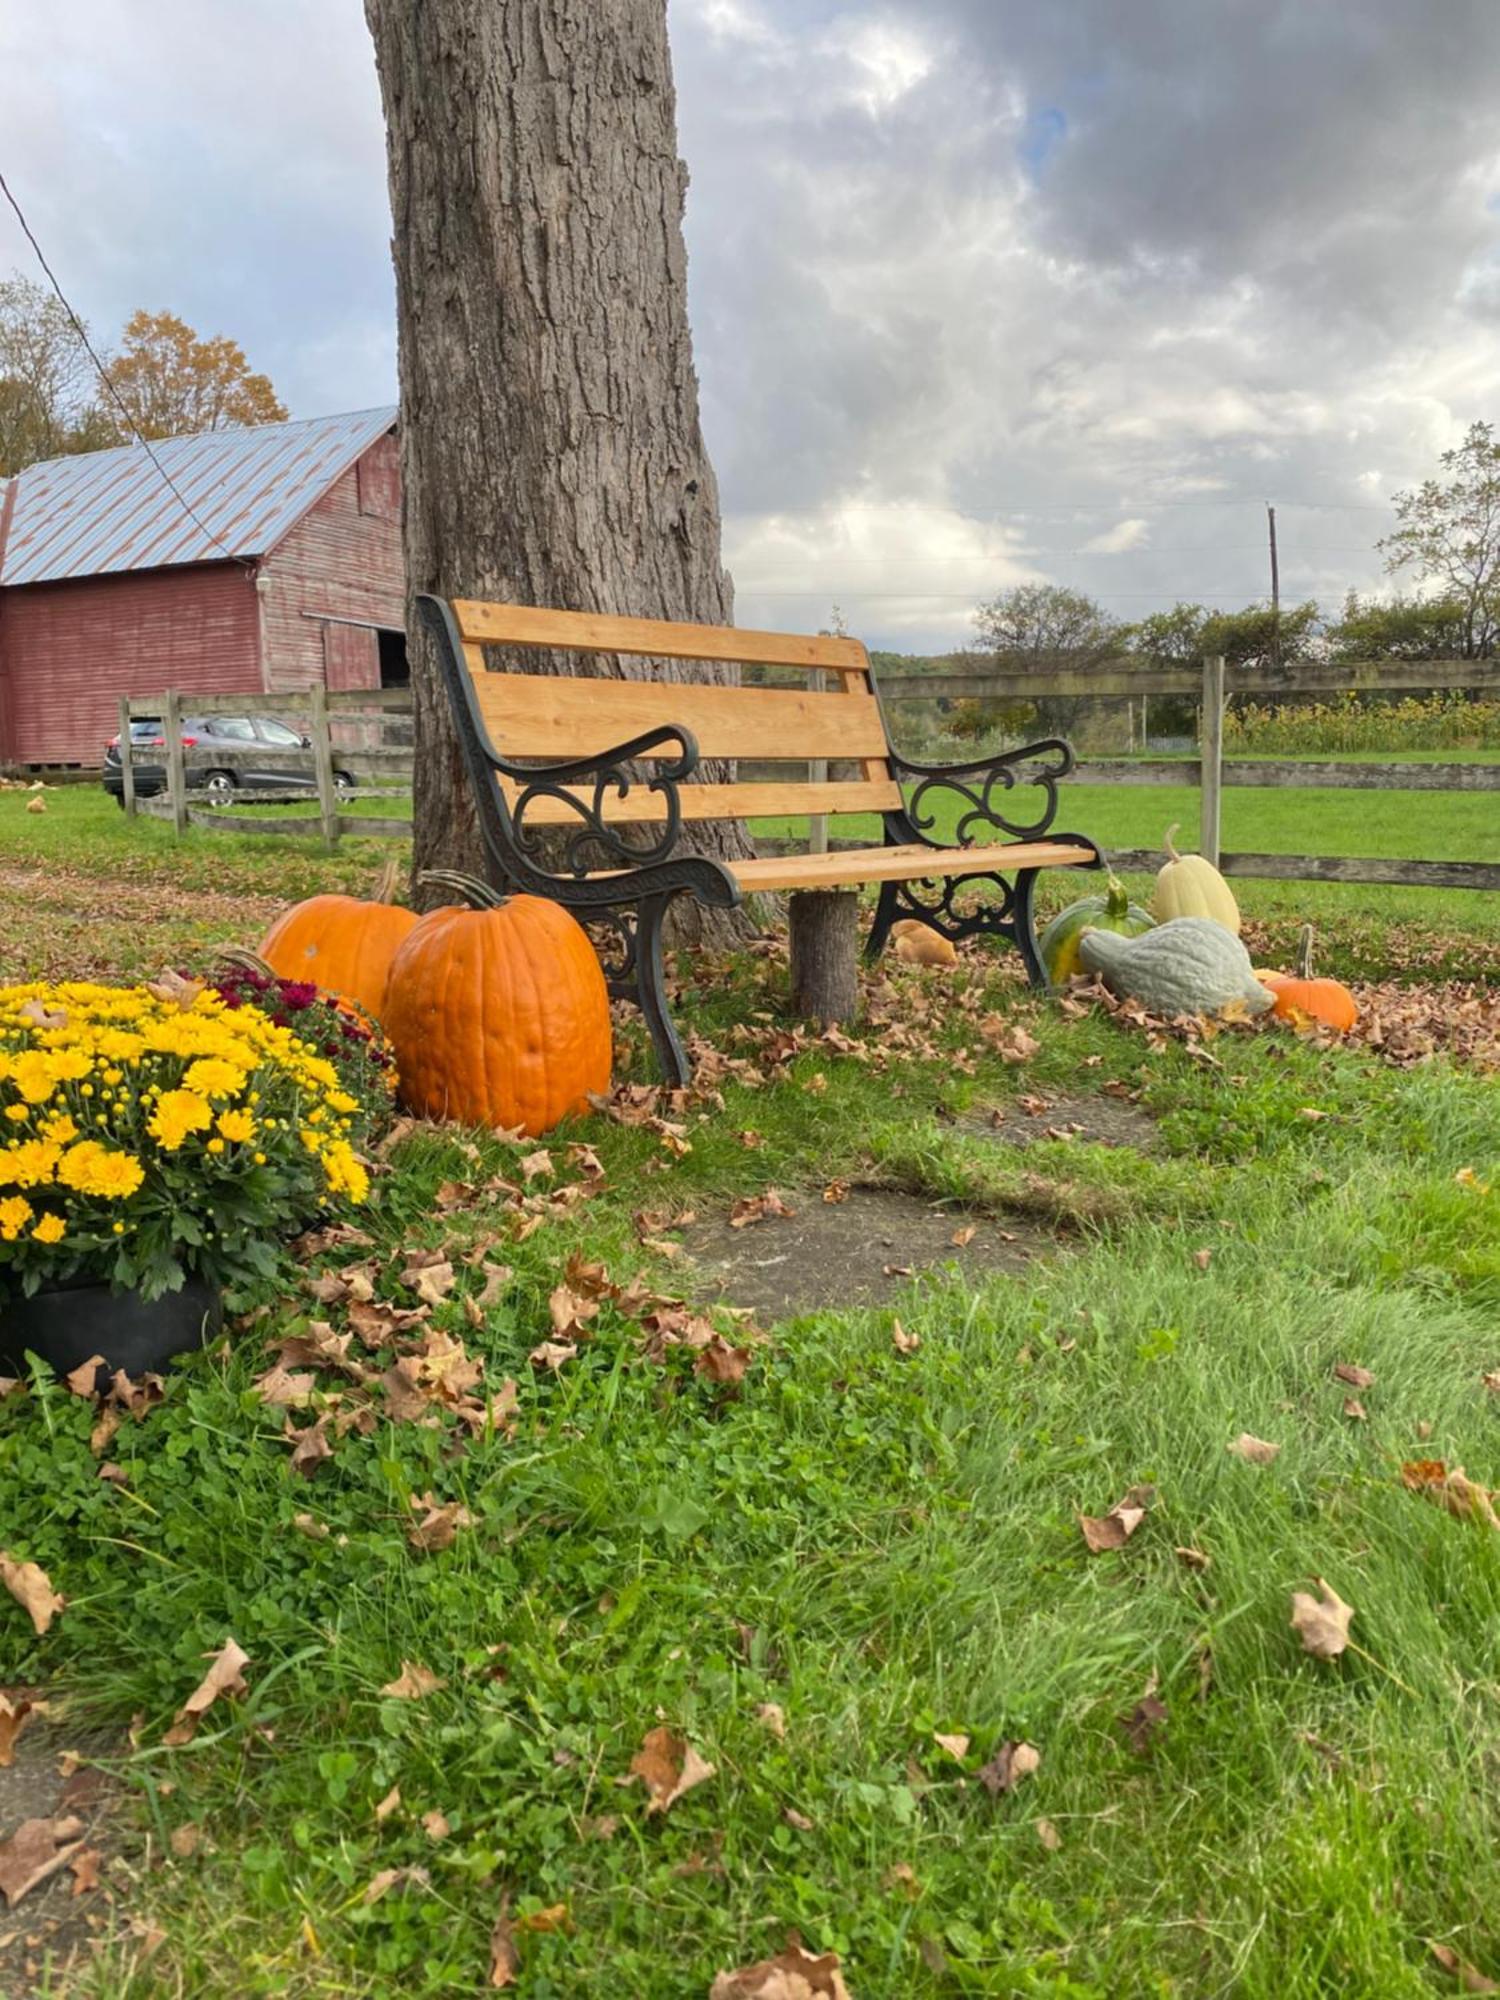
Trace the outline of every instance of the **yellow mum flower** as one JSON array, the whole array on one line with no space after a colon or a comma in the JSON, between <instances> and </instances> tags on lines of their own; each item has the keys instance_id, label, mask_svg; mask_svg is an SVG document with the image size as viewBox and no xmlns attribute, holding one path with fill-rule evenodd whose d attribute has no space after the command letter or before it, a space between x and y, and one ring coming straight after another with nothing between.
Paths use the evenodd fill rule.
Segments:
<instances>
[{"instance_id":1,"label":"yellow mum flower","mask_svg":"<svg viewBox=\"0 0 1500 2000\"><path fill-rule=\"evenodd\" d=\"M32 1238L44 1244L54 1244L62 1240L66 1233L66 1224L61 1216L53 1213L43 1215L31 1232Z\"/></svg>"},{"instance_id":2,"label":"yellow mum flower","mask_svg":"<svg viewBox=\"0 0 1500 2000\"><path fill-rule=\"evenodd\" d=\"M138 1160L127 1154L108 1150L97 1142L86 1140L75 1144L64 1154L58 1169L58 1178L61 1183L81 1193L108 1199L120 1199L134 1193L144 1180L144 1171Z\"/></svg>"},{"instance_id":3,"label":"yellow mum flower","mask_svg":"<svg viewBox=\"0 0 1500 2000\"><path fill-rule=\"evenodd\" d=\"M323 1164L327 1183L331 1191L345 1193L355 1204L364 1203L369 1191L369 1177L364 1167L347 1144L340 1142L329 1146L323 1154Z\"/></svg>"},{"instance_id":4,"label":"yellow mum flower","mask_svg":"<svg viewBox=\"0 0 1500 2000\"><path fill-rule=\"evenodd\" d=\"M202 1057L192 1063L184 1077L184 1088L211 1099L236 1095L245 1085L245 1071L221 1057Z\"/></svg>"},{"instance_id":5,"label":"yellow mum flower","mask_svg":"<svg viewBox=\"0 0 1500 2000\"><path fill-rule=\"evenodd\" d=\"M78 1136L79 1129L71 1116L65 1112L60 1112L47 1119L40 1128L43 1138L53 1142L60 1146L65 1146Z\"/></svg>"},{"instance_id":6,"label":"yellow mum flower","mask_svg":"<svg viewBox=\"0 0 1500 2000\"><path fill-rule=\"evenodd\" d=\"M18 1195L0 1201L0 1240L15 1241L25 1224L33 1215L32 1206L22 1197Z\"/></svg>"},{"instance_id":7,"label":"yellow mum flower","mask_svg":"<svg viewBox=\"0 0 1500 2000\"><path fill-rule=\"evenodd\" d=\"M16 1057L12 1065L12 1078L23 1100L30 1105L44 1102L53 1094L55 1083L49 1056L41 1050L27 1049Z\"/></svg>"},{"instance_id":8,"label":"yellow mum flower","mask_svg":"<svg viewBox=\"0 0 1500 2000\"><path fill-rule=\"evenodd\" d=\"M179 1089L163 1093L158 1099L148 1124L148 1129L165 1151L175 1151L191 1132L205 1129L212 1124L211 1108L204 1098L189 1090Z\"/></svg>"},{"instance_id":9,"label":"yellow mum flower","mask_svg":"<svg viewBox=\"0 0 1500 2000\"><path fill-rule=\"evenodd\" d=\"M4 1116L9 1120L15 1123L24 1123L30 1118L30 1108L24 1104L13 1104L5 1108Z\"/></svg>"},{"instance_id":10,"label":"yellow mum flower","mask_svg":"<svg viewBox=\"0 0 1500 2000\"><path fill-rule=\"evenodd\" d=\"M53 1078L58 1082L74 1081L89 1075L93 1067L92 1058L84 1051L75 1047L52 1050L47 1057L47 1062Z\"/></svg>"},{"instance_id":11,"label":"yellow mum flower","mask_svg":"<svg viewBox=\"0 0 1500 2000\"><path fill-rule=\"evenodd\" d=\"M220 1114L216 1122L216 1129L225 1140L235 1144L249 1142L255 1135L255 1122L248 1112L234 1110L227 1110Z\"/></svg>"},{"instance_id":12,"label":"yellow mum flower","mask_svg":"<svg viewBox=\"0 0 1500 2000\"><path fill-rule=\"evenodd\" d=\"M46 1184L51 1181L61 1156L61 1147L53 1142L36 1139L14 1144L0 1151L0 1186L12 1185L24 1188Z\"/></svg>"}]
</instances>

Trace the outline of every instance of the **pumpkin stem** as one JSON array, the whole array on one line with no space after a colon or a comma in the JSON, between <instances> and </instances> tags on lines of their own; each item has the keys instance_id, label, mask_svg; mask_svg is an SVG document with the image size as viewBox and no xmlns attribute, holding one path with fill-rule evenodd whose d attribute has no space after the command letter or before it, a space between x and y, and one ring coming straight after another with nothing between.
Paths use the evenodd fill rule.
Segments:
<instances>
[{"instance_id":1,"label":"pumpkin stem","mask_svg":"<svg viewBox=\"0 0 1500 2000\"><path fill-rule=\"evenodd\" d=\"M469 907L480 909L493 909L501 907L507 899L485 882L463 872L444 869L422 871L418 878L418 885L422 887L432 886L456 891L461 901Z\"/></svg>"},{"instance_id":2,"label":"pumpkin stem","mask_svg":"<svg viewBox=\"0 0 1500 2000\"><path fill-rule=\"evenodd\" d=\"M222 948L218 955L221 963L248 971L273 981L277 980L278 976L270 964L260 955L247 949L231 946Z\"/></svg>"},{"instance_id":3,"label":"pumpkin stem","mask_svg":"<svg viewBox=\"0 0 1500 2000\"><path fill-rule=\"evenodd\" d=\"M1314 929L1312 925L1303 925L1300 932L1296 966L1297 977L1301 980L1311 980L1313 976Z\"/></svg>"},{"instance_id":4,"label":"pumpkin stem","mask_svg":"<svg viewBox=\"0 0 1500 2000\"><path fill-rule=\"evenodd\" d=\"M1181 858L1174 845L1174 839L1178 829L1178 823L1174 823L1167 830L1162 844L1170 862L1179 862Z\"/></svg>"},{"instance_id":5,"label":"pumpkin stem","mask_svg":"<svg viewBox=\"0 0 1500 2000\"><path fill-rule=\"evenodd\" d=\"M1107 876L1106 891L1106 912L1111 916L1117 918L1127 914L1129 906L1126 889L1118 877L1111 870Z\"/></svg>"},{"instance_id":6,"label":"pumpkin stem","mask_svg":"<svg viewBox=\"0 0 1500 2000\"><path fill-rule=\"evenodd\" d=\"M396 904L396 889L403 865L399 855L392 854L387 856L378 878L372 899L377 904Z\"/></svg>"}]
</instances>

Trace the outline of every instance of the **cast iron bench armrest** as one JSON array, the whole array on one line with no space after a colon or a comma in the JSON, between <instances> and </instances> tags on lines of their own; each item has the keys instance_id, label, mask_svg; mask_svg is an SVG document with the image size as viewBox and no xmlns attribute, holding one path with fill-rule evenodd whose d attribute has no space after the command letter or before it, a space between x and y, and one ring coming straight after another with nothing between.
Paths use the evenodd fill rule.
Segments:
<instances>
[{"instance_id":1,"label":"cast iron bench armrest","mask_svg":"<svg viewBox=\"0 0 1500 2000\"><path fill-rule=\"evenodd\" d=\"M899 830L930 846L969 845L989 837L987 830L995 827L1019 840L1037 839L1048 831L1057 812L1057 785L1075 766L1071 747L1062 739L1045 739L996 756L948 765L929 765L915 762L891 751L893 775L919 779L901 814L887 815L887 820L901 822ZM1039 817L1024 821L1010 819L997 809L995 793L1013 791L1019 779L1043 789L1045 806ZM927 803L946 794L955 795L962 806L952 840L933 838L938 815ZM1038 769L1024 773L1020 767L1041 759L1050 759Z\"/></svg>"},{"instance_id":2,"label":"cast iron bench armrest","mask_svg":"<svg viewBox=\"0 0 1500 2000\"><path fill-rule=\"evenodd\" d=\"M605 867L641 868L670 859L682 830L678 785L698 767L699 751L691 731L675 726L662 726L595 755L562 762L520 765L492 754L492 767L520 787L509 806L512 835L519 850L533 865L580 879ZM606 797L624 800L635 789L664 797L667 812L659 836L646 846L625 841L603 812ZM527 810L538 800L560 801L579 823L570 828L554 819L543 825L526 825ZM628 763L675 743L680 753L649 778L630 774ZM548 838L562 842L561 865L547 861ZM579 793L584 781L591 783L591 792Z\"/></svg>"}]
</instances>

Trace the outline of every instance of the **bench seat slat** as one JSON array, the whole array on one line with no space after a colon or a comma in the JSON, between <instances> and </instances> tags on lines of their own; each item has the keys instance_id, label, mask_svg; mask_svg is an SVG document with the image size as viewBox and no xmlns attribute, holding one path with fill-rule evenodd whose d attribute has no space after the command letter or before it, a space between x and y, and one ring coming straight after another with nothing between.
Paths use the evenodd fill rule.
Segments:
<instances>
[{"instance_id":1,"label":"bench seat slat","mask_svg":"<svg viewBox=\"0 0 1500 2000\"><path fill-rule=\"evenodd\" d=\"M845 637L796 635L659 620L618 617L457 599L452 606L463 638L470 642L508 644L581 652L598 652L747 664L868 671L868 657L861 641Z\"/></svg>"},{"instance_id":2,"label":"bench seat slat","mask_svg":"<svg viewBox=\"0 0 1500 2000\"><path fill-rule=\"evenodd\" d=\"M572 759L599 754L648 730L675 724L690 729L704 758L805 759L820 757L886 760L887 744L878 704L872 694L706 685L690 683L480 672L473 674L474 692L492 738L505 757Z\"/></svg>"},{"instance_id":3,"label":"bench seat slat","mask_svg":"<svg viewBox=\"0 0 1500 2000\"><path fill-rule=\"evenodd\" d=\"M891 779L874 782L857 781L807 782L683 783L678 789L682 819L688 821L730 818L753 819L884 812L902 807L901 788ZM666 820L666 797L637 785L623 798L608 793L601 802L602 818L610 824L649 824ZM580 817L561 800L541 795L527 804L525 824L578 827ZM508 777L500 781L509 803L513 805L522 788ZM568 788L580 802L592 807L592 790Z\"/></svg>"},{"instance_id":4,"label":"bench seat slat","mask_svg":"<svg viewBox=\"0 0 1500 2000\"><path fill-rule=\"evenodd\" d=\"M871 882L930 879L996 872L1011 874L1020 869L1092 866L1097 858L1092 850L1046 840L965 848L935 849L922 846L899 846L758 858L725 864L742 889L752 892L845 887ZM589 879L602 879L620 871L601 871Z\"/></svg>"}]
</instances>

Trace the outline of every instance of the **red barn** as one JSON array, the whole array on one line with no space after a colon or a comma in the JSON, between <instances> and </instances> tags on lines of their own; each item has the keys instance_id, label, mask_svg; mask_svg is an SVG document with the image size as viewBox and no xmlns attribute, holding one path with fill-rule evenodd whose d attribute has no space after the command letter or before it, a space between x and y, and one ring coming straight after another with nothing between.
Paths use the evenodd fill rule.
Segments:
<instances>
[{"instance_id":1,"label":"red barn","mask_svg":"<svg viewBox=\"0 0 1500 2000\"><path fill-rule=\"evenodd\" d=\"M396 410L387 408L327 418L213 432L48 461L28 468L0 487L0 768L97 763L118 725L118 698L163 692L271 694L323 682L332 689L402 685L407 680Z\"/></svg>"}]
</instances>

